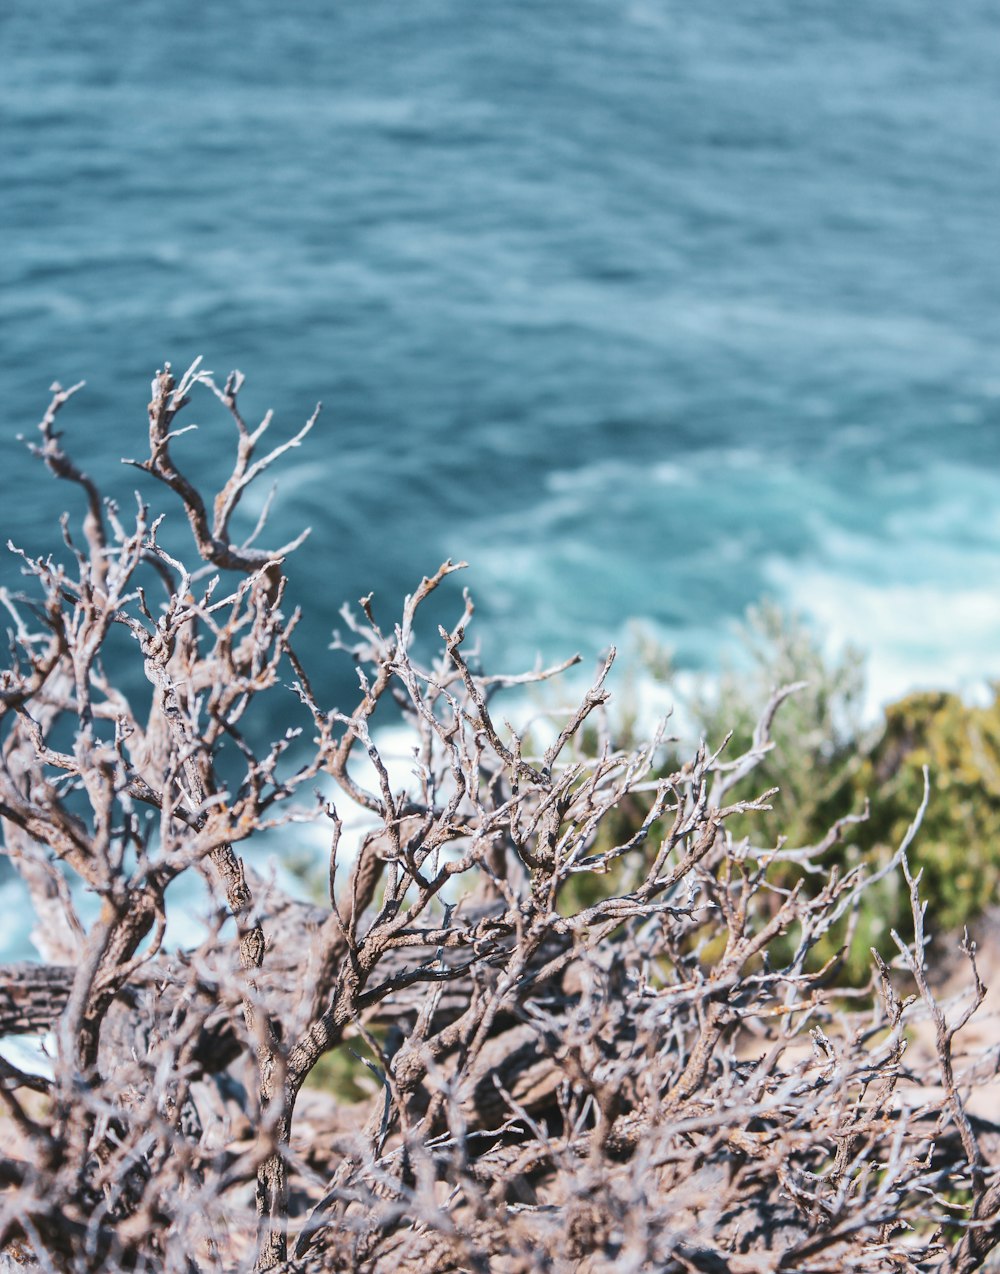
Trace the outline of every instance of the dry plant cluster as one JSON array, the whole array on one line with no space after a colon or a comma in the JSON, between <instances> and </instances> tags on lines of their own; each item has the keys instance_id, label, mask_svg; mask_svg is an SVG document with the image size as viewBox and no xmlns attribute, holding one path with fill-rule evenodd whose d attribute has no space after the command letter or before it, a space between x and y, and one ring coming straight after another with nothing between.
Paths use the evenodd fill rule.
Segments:
<instances>
[{"instance_id":1,"label":"dry plant cluster","mask_svg":"<svg viewBox=\"0 0 1000 1274\"><path fill-rule=\"evenodd\" d=\"M823 864L844 825L816 845L760 844L728 834L727 819L767 805L728 797L767 752L770 722L791 686L776 691L746 756L730 757L722 739L666 774L662 734L637 752L616 748L605 708L610 657L576 709L518 732L502 718L502 693L563 671L485 676L465 643L473 608L468 599L432 661L417 660L414 639L426 599L457 566L447 563L421 582L390 629L363 599L334 658L354 658L360 689L350 711L324 701L322 668L305 668L282 567L294 544L272 552L255 547L267 518L239 545L229 527L245 489L310 429L257 458L270 417L251 430L239 409L240 374L219 385L197 363L176 383L168 368L154 379L144 471L173 493L191 525L197 557L187 565L160 544L161 520L141 498L127 518L65 452L55 418L74 391L56 388L33 450L55 475L81 487L86 510L78 533L64 517L61 554L22 557L25 594L3 591L11 660L0 676L0 802L5 853L31 896L42 963L0 967L0 1034L45 1037L49 1068L36 1075L0 1056L0 1265L56 1271L733 1271L973 1271L999 1243L996 1127L966 1113L966 1093L992 1066L960 1057L955 1039L985 994L968 941L966 997L942 1005L928 982L924 912L903 842L890 863L838 873ZM837 961L819 969L810 955L826 934L849 934L863 894L886 871L905 874L917 934L861 993L837 989ZM178 464L176 420L195 392L217 397L235 424L235 467L210 504ZM240 847L257 836L293 852L303 822L329 828L329 902L322 908L292 898L245 866ZM367 1104L341 1106L302 1086L326 1052L364 1047L373 1087ZM164 939L181 876L208 880L216 905L200 945L179 951ZM404 720L412 752L404 783L380 751L378 723ZM818 890L779 889L767 869L785 859L824 882ZM364 810L370 827L348 853L346 810ZM906 1046L920 1021L937 1042L923 1059ZM262 748L260 720L299 722Z\"/></svg>"}]
</instances>

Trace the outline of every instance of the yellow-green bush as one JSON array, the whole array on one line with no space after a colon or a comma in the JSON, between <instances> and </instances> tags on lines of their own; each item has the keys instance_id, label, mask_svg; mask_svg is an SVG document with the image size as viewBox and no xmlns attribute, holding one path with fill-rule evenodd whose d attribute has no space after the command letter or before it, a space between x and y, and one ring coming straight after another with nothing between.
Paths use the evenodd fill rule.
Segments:
<instances>
[{"instance_id":1,"label":"yellow-green bush","mask_svg":"<svg viewBox=\"0 0 1000 1274\"><path fill-rule=\"evenodd\" d=\"M936 929L953 929L965 924L996 898L1000 867L1000 701L995 690L992 702L986 707L967 706L957 695L938 692L913 694L886 709L884 729L876 744L864 755L852 781L855 797L867 790L871 795L871 818L857 830L857 840L871 851L898 844L919 802L923 787L922 766L928 766L932 789L925 817L910 857L924 871L923 883Z\"/></svg>"},{"instance_id":2,"label":"yellow-green bush","mask_svg":"<svg viewBox=\"0 0 1000 1274\"><path fill-rule=\"evenodd\" d=\"M692 729L717 748L732 729L731 754L740 755L749 744L759 716L775 687L804 680L808 684L780 707L772 729L773 751L733 795L735 799L752 797L773 786L772 812L728 823L731 834L751 836L756 844L803 846L818 843L837 819L869 809L866 820L844 827L842 841L828 851L824 863L844 870L863 860L874 870L895 851L922 802L925 764L932 790L922 826L910 853L911 865L923 871L923 895L929 899L929 931L936 935L962 928L996 898L1000 873L1000 686L987 706L971 706L951 692L918 692L888 706L875 724L863 723L864 660L853 648L834 658L825 654L814 632L802 621L766 604L749 611L740 656L715 680L681 702ZM908 901L894 872L867 894L846 959L847 980L868 976L871 945L887 955L893 954L892 928L909 937L912 927ZM773 883L788 887L803 873L791 863L774 863ZM817 964L829 958L846 931L843 925L828 948L814 952Z\"/></svg>"}]
</instances>

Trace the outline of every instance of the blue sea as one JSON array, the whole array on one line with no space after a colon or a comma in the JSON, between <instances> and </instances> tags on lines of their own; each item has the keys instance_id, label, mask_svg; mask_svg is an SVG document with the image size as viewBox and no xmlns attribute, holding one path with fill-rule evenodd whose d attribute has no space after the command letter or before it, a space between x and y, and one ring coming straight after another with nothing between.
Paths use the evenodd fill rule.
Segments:
<instances>
[{"instance_id":1,"label":"blue sea","mask_svg":"<svg viewBox=\"0 0 1000 1274\"><path fill-rule=\"evenodd\" d=\"M832 649L850 640L867 649L876 698L920 685L977 686L1000 671L1000 9L984 0L820 4L810 0L573 0L232 4L6 0L0 11L0 402L0 491L5 532L32 553L57 546L54 518L77 494L47 478L19 441L41 418L51 381L88 383L63 415L69 448L125 502L137 479L118 459L143 454L150 377L164 362L246 372L245 409L254 417L274 406L276 438L289 436L323 400L321 423L282 468L271 543L313 527L292 568L293 591L313 609L305 644L332 700L351 698L351 665L325 648L341 604L374 590L376 611L390 623L407 591L446 557L467 559L485 662L503 672L581 651L587 663L640 626L673 649L679 668L712 670L747 605L767 595L809 617ZM201 429L177 443L178 458L207 483L223 478L234 431L207 395L190 409Z\"/></svg>"}]
</instances>

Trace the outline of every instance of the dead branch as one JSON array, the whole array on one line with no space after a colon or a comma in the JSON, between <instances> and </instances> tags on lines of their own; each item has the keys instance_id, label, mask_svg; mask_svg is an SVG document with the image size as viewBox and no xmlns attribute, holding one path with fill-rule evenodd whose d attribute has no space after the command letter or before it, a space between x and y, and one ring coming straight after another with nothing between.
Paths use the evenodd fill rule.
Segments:
<instances>
[{"instance_id":1,"label":"dead branch","mask_svg":"<svg viewBox=\"0 0 1000 1274\"><path fill-rule=\"evenodd\" d=\"M5 852L29 890L43 963L0 967L0 1034L47 1038L47 1075L0 1056L0 1095L11 1140L0 1162L0 1247L42 1270L488 1270L973 1271L999 1243L996 1170L1000 1129L970 1113L967 1090L989 1072L961 1055L962 1032L986 994L969 944L970 995L957 1009L938 1002L926 962L925 908L906 856L924 809L890 863L838 873L826 865L846 820L812 846L759 848L728 833L731 818L766 808L770 793L728 805L723 798L769 752L771 721L793 686L776 691L744 757L702 749L665 773L659 734L643 749L617 748L605 714L613 651L577 703L544 732L506 722L503 694L566 671L575 661L525 674L484 672L465 644L474 611L469 595L431 663L420 659L426 601L459 566L447 562L420 583L391 622L379 622L370 596L349 611L331 657L354 659L360 692L350 705L323 701L324 672L301 659L282 561L299 540L271 552L256 548L270 504L247 540L233 543L231 519L245 491L313 427L256 456L271 415L251 429L239 409L240 373L218 386L197 362L176 383L168 367L153 379L148 459L130 462L173 493L194 533L195 558L182 562L158 542L162 520L139 498L130 524L71 460L53 423L74 390L55 389L35 451L55 475L79 486L86 504L80 545L65 519L60 556L21 557L25 594L3 593L11 659L0 675L0 808ZM849 994L814 952L848 925L867 889L900 870L911 895L915 935L891 966L875 954L871 986ZM247 869L241 848L261 836L291 854L303 823L325 827L330 837L327 904L297 902ZM177 421L199 391L221 403L236 428L233 473L210 500L180 466ZM363 1047L373 1095L355 1111L306 1087L323 1057ZM209 880L215 902L202 944L179 952L166 942L181 879ZM412 736L412 766L403 781L383 752L380 726L400 712ZM772 863L795 864L821 882L814 892L777 885ZM132 662L105 659L113 631L129 640ZM344 833L352 806L369 820L353 848ZM915 1056L908 1040L928 1021L935 1048ZM289 728L276 740L260 730L277 713Z\"/></svg>"}]
</instances>

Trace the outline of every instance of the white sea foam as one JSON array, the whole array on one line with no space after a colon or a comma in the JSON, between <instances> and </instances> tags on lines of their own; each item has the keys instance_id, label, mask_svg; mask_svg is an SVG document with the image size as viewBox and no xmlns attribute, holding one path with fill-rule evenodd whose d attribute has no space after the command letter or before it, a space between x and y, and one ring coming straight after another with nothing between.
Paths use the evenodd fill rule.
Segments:
<instances>
[{"instance_id":1,"label":"white sea foam","mask_svg":"<svg viewBox=\"0 0 1000 1274\"><path fill-rule=\"evenodd\" d=\"M868 653L870 711L912 690L924 688L955 689L972 698L981 698L989 679L1000 673L1000 603L995 590L981 584L958 586L928 580L869 583L848 572L816 568L807 572L786 562L772 562L770 572L776 591L809 617L832 649L850 642Z\"/></svg>"},{"instance_id":2,"label":"white sea foam","mask_svg":"<svg viewBox=\"0 0 1000 1274\"><path fill-rule=\"evenodd\" d=\"M15 876L4 881L0 888L0 913L5 917L6 925L5 935L0 945L3 958L13 960L31 958L34 953L30 932L34 919L27 891L19 877Z\"/></svg>"}]
</instances>

